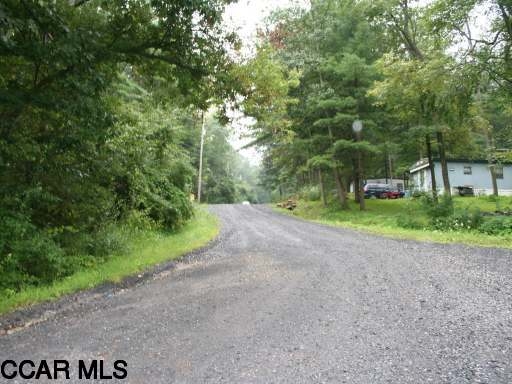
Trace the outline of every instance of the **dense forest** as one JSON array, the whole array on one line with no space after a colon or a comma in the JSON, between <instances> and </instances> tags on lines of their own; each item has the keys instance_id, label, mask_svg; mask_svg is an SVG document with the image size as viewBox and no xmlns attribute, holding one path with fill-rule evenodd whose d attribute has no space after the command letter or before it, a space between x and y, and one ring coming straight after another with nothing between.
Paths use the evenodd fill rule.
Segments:
<instances>
[{"instance_id":1,"label":"dense forest","mask_svg":"<svg viewBox=\"0 0 512 384\"><path fill-rule=\"evenodd\" d=\"M349 184L360 185L367 178L406 178L409 167L420 158L441 159L443 179L436 182L450 193L446 161L450 158L487 159L492 178L495 165L511 159L512 138L511 115L512 68L510 57L512 42L512 4L501 0L442 0L434 1L386 0L377 1L315 0L307 7L276 11L268 20L266 29L261 31L257 53L240 71L240 83L251 86L242 106L246 113L256 118L258 123L254 128L255 142L265 147L263 181L277 199L293 194L321 193L325 204L333 190L342 208L348 208ZM354 121L364 128L358 135L353 132Z\"/></svg>"},{"instance_id":2,"label":"dense forest","mask_svg":"<svg viewBox=\"0 0 512 384\"><path fill-rule=\"evenodd\" d=\"M248 200L255 202L264 197L257 190L257 169L249 165L231 146L229 128L217 118L221 114L207 111L231 98L235 89L230 78L232 59L226 54L237 42L235 35L225 33L220 27L225 1L108 1L90 0L60 1L6 0L0 4L0 289L17 291L27 284L45 284L85 266L95 265L113 252L122 250L124 238L115 237L116 228L123 226L177 230L194 214L190 194L196 193L202 114L207 114L205 141L203 183L203 201L212 203Z\"/></svg>"}]
</instances>

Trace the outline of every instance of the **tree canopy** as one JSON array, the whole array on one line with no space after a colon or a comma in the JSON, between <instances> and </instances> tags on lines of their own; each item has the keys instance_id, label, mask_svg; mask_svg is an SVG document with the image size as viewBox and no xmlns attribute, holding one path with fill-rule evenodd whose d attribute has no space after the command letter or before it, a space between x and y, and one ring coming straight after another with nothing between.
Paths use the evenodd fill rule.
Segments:
<instances>
[{"instance_id":1,"label":"tree canopy","mask_svg":"<svg viewBox=\"0 0 512 384\"><path fill-rule=\"evenodd\" d=\"M490 170L510 151L510 127L505 121L509 108L503 102L509 98L510 5L502 1L435 1L426 3L412 0L353 1L339 0L318 0L305 9L281 10L272 14L253 63L260 62L259 73L265 73L266 89L257 85L260 80L249 64L245 67L248 91L243 106L246 113L258 119L256 137L265 138L266 155L266 182L269 188L286 193L297 193L314 185L324 192L333 186L342 208L348 208L347 191L361 185L366 179L403 177L409 166L419 159L439 157L441 161L444 191L449 194L451 190L448 176L447 159L457 157L488 159ZM270 119L277 110L265 108L256 112L252 105L262 106L270 93L279 107L279 119ZM486 30L475 31L475 12L486 11L489 23ZM360 137L352 131L352 122L361 119L364 128ZM294 85L286 87L286 78L294 78Z\"/></svg>"}]
</instances>

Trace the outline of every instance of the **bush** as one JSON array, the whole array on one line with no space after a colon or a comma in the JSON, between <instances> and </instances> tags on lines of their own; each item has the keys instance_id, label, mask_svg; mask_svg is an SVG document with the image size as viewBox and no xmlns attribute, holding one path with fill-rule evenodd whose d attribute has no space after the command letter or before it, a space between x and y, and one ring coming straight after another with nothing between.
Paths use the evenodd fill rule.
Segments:
<instances>
[{"instance_id":1,"label":"bush","mask_svg":"<svg viewBox=\"0 0 512 384\"><path fill-rule=\"evenodd\" d=\"M425 227L424 223L419 220L416 216L408 214L404 214L406 215L399 215L396 220L397 225L402 228L411 229L421 229Z\"/></svg>"},{"instance_id":2,"label":"bush","mask_svg":"<svg viewBox=\"0 0 512 384\"><path fill-rule=\"evenodd\" d=\"M319 201L321 198L320 192L318 186L306 186L308 187L303 187L299 193L299 198L309 201Z\"/></svg>"},{"instance_id":3,"label":"bush","mask_svg":"<svg viewBox=\"0 0 512 384\"><path fill-rule=\"evenodd\" d=\"M411 197L414 199L422 199L420 198L431 196L428 192L423 191L419 190L414 190L413 192L412 190Z\"/></svg>"},{"instance_id":4,"label":"bush","mask_svg":"<svg viewBox=\"0 0 512 384\"><path fill-rule=\"evenodd\" d=\"M4 211L0 221L0 288L13 288L18 289L26 284L32 284L40 282L49 282L56 278L65 275L68 270L63 249L54 241L50 233L38 229L29 222L27 218L21 215L11 215Z\"/></svg>"},{"instance_id":5,"label":"bush","mask_svg":"<svg viewBox=\"0 0 512 384\"><path fill-rule=\"evenodd\" d=\"M448 196L444 195L440 197L438 202L436 203L432 196L426 195L421 198L421 207L429 219L430 221L428 228L439 230L447 230L454 231L478 229L483 221L483 216L479 209L466 209L455 213L453 200ZM408 225L408 221L412 223L414 222L414 217L412 214L410 219L402 219L402 225Z\"/></svg>"},{"instance_id":6,"label":"bush","mask_svg":"<svg viewBox=\"0 0 512 384\"><path fill-rule=\"evenodd\" d=\"M281 193L280 195L279 190L272 190L270 194L270 198L271 202L275 203L276 202L280 202L282 200Z\"/></svg>"},{"instance_id":7,"label":"bush","mask_svg":"<svg viewBox=\"0 0 512 384\"><path fill-rule=\"evenodd\" d=\"M433 197L429 195L425 195L420 199L422 208L429 218L433 219L440 218L445 218L450 216L454 214L454 209L453 200L448 196L444 195L440 197L438 202L436 203Z\"/></svg>"},{"instance_id":8,"label":"bush","mask_svg":"<svg viewBox=\"0 0 512 384\"><path fill-rule=\"evenodd\" d=\"M143 212L134 210L128 213L122 220L116 223L105 224L95 233L91 236L87 236L89 240L86 248L81 252L97 257L104 258L112 254L127 253L130 251L130 246L134 237L141 233L158 230L162 228L161 224L154 221Z\"/></svg>"},{"instance_id":9,"label":"bush","mask_svg":"<svg viewBox=\"0 0 512 384\"><path fill-rule=\"evenodd\" d=\"M129 251L130 235L124 228L114 224L112 224L103 226L100 230L90 237L90 241L86 250L87 254L97 257L102 257L104 258L114 253L120 253Z\"/></svg>"},{"instance_id":10,"label":"bush","mask_svg":"<svg viewBox=\"0 0 512 384\"><path fill-rule=\"evenodd\" d=\"M121 225L125 227L129 231L133 234L161 229L161 225L160 225L147 216L144 212L136 210L132 210L125 216L121 222Z\"/></svg>"},{"instance_id":11,"label":"bush","mask_svg":"<svg viewBox=\"0 0 512 384\"><path fill-rule=\"evenodd\" d=\"M185 192L174 186L170 185L163 191L159 191L159 194L153 193L149 193L147 194L145 203L146 205L144 210L152 220L161 225L166 229L176 229L182 226L186 221L192 217L193 213L193 208L188 196Z\"/></svg>"},{"instance_id":12,"label":"bush","mask_svg":"<svg viewBox=\"0 0 512 384\"><path fill-rule=\"evenodd\" d=\"M481 212L478 210L468 211L470 210L466 210L459 213L450 216L433 218L431 224L431 228L439 230L449 230L454 231L467 230L478 229L482 222L483 218Z\"/></svg>"},{"instance_id":13,"label":"bush","mask_svg":"<svg viewBox=\"0 0 512 384\"><path fill-rule=\"evenodd\" d=\"M479 231L491 235L499 235L512 234L512 217L502 216L492 217L487 219L483 222L479 228Z\"/></svg>"}]
</instances>

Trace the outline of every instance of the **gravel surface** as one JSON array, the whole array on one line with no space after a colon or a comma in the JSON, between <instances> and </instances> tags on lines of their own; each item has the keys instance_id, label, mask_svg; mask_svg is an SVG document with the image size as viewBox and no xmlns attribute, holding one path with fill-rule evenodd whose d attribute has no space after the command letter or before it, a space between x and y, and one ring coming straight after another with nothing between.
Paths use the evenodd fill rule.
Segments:
<instances>
[{"instance_id":1,"label":"gravel surface","mask_svg":"<svg viewBox=\"0 0 512 384\"><path fill-rule=\"evenodd\" d=\"M0 360L70 359L72 367L77 359L104 359L108 368L115 360L124 359L128 364L128 383L433 383L512 383L512 252L506 250L435 244L389 239L350 230L336 229L306 222L274 213L264 206L220 205L211 208L221 219L223 227L220 238L210 249L135 287L95 297L94 304L57 314L48 320L0 338ZM72 376L76 382L76 369L71 369Z\"/></svg>"}]
</instances>

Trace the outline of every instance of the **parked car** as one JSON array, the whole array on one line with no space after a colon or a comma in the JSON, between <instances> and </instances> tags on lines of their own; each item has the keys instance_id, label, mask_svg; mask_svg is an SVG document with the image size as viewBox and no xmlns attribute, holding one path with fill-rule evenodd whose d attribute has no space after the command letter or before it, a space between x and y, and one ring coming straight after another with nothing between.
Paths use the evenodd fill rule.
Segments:
<instances>
[{"instance_id":1,"label":"parked car","mask_svg":"<svg viewBox=\"0 0 512 384\"><path fill-rule=\"evenodd\" d=\"M391 199L395 199L402 198L405 196L405 192L397 189L390 189L387 193L387 198Z\"/></svg>"},{"instance_id":2,"label":"parked car","mask_svg":"<svg viewBox=\"0 0 512 384\"><path fill-rule=\"evenodd\" d=\"M386 184L366 184L364 187L364 197L368 199L369 198L378 198L383 199L388 198L388 192L390 192L391 191L390 187Z\"/></svg>"},{"instance_id":3,"label":"parked car","mask_svg":"<svg viewBox=\"0 0 512 384\"><path fill-rule=\"evenodd\" d=\"M389 184L366 184L364 187L364 197L367 198L393 199L404 198L405 192L391 187Z\"/></svg>"},{"instance_id":4,"label":"parked car","mask_svg":"<svg viewBox=\"0 0 512 384\"><path fill-rule=\"evenodd\" d=\"M400 195L400 191L396 190L391 190L390 188L390 190L386 192L388 200L389 199L397 199L401 197Z\"/></svg>"}]
</instances>

